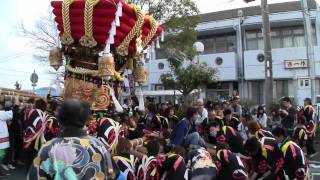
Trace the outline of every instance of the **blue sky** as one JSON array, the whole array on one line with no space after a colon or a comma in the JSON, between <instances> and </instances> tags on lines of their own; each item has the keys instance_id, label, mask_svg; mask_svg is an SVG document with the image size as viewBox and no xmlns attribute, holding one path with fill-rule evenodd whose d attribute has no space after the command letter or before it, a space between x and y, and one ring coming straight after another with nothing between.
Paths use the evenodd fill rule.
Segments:
<instances>
[{"instance_id":1,"label":"blue sky","mask_svg":"<svg viewBox=\"0 0 320 180\"><path fill-rule=\"evenodd\" d=\"M2 0L0 8L0 82L0 87L4 87L13 88L16 81L22 84L22 89L31 89L30 74L35 70L39 75L38 87L51 86L55 76L47 73L51 68L48 63L41 63L33 58L34 49L30 45L27 39L17 36L17 32L16 27L21 21L28 26L32 27L41 14L47 13L48 11L50 0ZM241 0L235 0L231 3L223 3L229 0L196 0L201 12L203 13L222 10L227 8L229 9L244 6L251 6L260 4L260 0L252 3L246 4ZM269 0L270 3L281 2L291 0Z\"/></svg>"}]
</instances>

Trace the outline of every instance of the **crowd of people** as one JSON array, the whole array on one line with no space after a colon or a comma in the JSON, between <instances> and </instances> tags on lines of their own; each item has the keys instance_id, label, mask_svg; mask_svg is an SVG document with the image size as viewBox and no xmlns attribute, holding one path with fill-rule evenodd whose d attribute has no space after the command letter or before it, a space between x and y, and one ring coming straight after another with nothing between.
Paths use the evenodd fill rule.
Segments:
<instances>
[{"instance_id":1,"label":"crowd of people","mask_svg":"<svg viewBox=\"0 0 320 180\"><path fill-rule=\"evenodd\" d=\"M155 104L152 100L147 100L143 109L139 108L139 101L135 98L126 98L122 106L123 112L117 112L113 107L105 111L97 110L91 110L88 102L76 99L70 99L60 102L50 98L46 99L30 100L26 103L16 102L6 102L0 112L0 148L1 166L0 176L6 176L15 165L25 166L28 179L66 179L70 180L85 179L153 180L168 179L182 179L203 180L224 179L246 180L260 179L271 180L294 179L301 180L306 179L308 171L307 160L316 154L314 147L314 140L317 127L317 118L310 98L305 99L305 104L303 108L297 110L291 103L290 97L281 98L282 109L272 109L269 117L262 106L257 107L257 113L253 115L244 111L239 102L240 98L236 96L229 101L205 103L202 99L197 100L195 104L187 107L177 106L170 103Z\"/></svg>"}]
</instances>

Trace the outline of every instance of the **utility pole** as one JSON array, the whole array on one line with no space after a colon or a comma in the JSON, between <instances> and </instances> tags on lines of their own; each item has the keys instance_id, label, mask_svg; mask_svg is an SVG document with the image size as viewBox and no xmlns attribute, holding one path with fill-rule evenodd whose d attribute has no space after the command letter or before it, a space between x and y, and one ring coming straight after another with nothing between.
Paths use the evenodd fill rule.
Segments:
<instances>
[{"instance_id":1,"label":"utility pole","mask_svg":"<svg viewBox=\"0 0 320 180\"><path fill-rule=\"evenodd\" d=\"M267 107L272 103L273 99L273 79L272 60L272 56L271 39L269 15L269 11L268 4L267 0L261 0L262 25L263 27L262 29L264 44L265 67L265 94L264 92L265 98L265 103Z\"/></svg>"},{"instance_id":2,"label":"utility pole","mask_svg":"<svg viewBox=\"0 0 320 180\"><path fill-rule=\"evenodd\" d=\"M318 4L317 2L317 7L316 22L316 27L317 41L318 46L320 46L320 0Z\"/></svg>"},{"instance_id":3,"label":"utility pole","mask_svg":"<svg viewBox=\"0 0 320 180\"><path fill-rule=\"evenodd\" d=\"M273 99L273 79L272 60L272 56L271 39L269 15L268 1L266 0L261 0L261 7L262 25L262 29L264 44L265 67L265 83L264 92L265 104L267 107L272 103ZM256 1L254 0L243 0L248 3L249 2Z\"/></svg>"},{"instance_id":4,"label":"utility pole","mask_svg":"<svg viewBox=\"0 0 320 180\"><path fill-rule=\"evenodd\" d=\"M244 80L244 59L243 36L243 30L242 26L244 19L242 10L238 10L238 18L235 23L234 29L236 30L237 44L237 70L238 74L239 90L239 94L241 98L247 98L247 94L246 83Z\"/></svg>"},{"instance_id":5,"label":"utility pole","mask_svg":"<svg viewBox=\"0 0 320 180\"><path fill-rule=\"evenodd\" d=\"M303 13L304 25L305 34L307 49L307 53L309 69L309 76L311 80L311 96L312 102L316 103L316 99L315 76L315 67L314 50L312 38L312 26L310 16L310 12L308 8L308 5L307 0L301 0L301 5L303 9Z\"/></svg>"}]
</instances>

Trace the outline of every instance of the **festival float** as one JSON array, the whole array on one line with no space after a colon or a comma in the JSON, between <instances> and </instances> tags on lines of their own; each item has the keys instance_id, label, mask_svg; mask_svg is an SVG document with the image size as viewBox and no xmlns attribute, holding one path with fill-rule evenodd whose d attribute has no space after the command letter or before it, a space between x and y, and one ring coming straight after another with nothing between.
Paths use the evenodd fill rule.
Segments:
<instances>
[{"instance_id":1,"label":"festival float","mask_svg":"<svg viewBox=\"0 0 320 180\"><path fill-rule=\"evenodd\" d=\"M93 112L106 111L110 106L114 105L117 112L122 112L122 108L116 98L121 97L125 71L130 70L133 76L132 83L138 82L140 85L147 80L147 73L144 58L144 51L150 48L151 43L158 38L163 31L154 18L145 14L137 5L127 3L123 0L65 0L63 1L52 1L51 5L53 8L52 12L55 16L61 46L51 50L49 56L50 65L57 70L63 63L63 58L65 62L64 98L79 98L90 102ZM123 136L123 129L119 123L107 117L103 116L94 120L88 126L89 131L97 136L106 146L110 152L114 151L119 137ZM139 103L142 110L144 105L141 91ZM136 140L131 142L133 146L143 143L142 140Z\"/></svg>"},{"instance_id":2,"label":"festival float","mask_svg":"<svg viewBox=\"0 0 320 180\"><path fill-rule=\"evenodd\" d=\"M61 48L51 49L49 57L50 65L54 67L59 67L65 58L66 66L65 64L64 98L79 98L89 101L93 110L106 110L111 104L115 105L117 111L121 111L121 107L117 99L122 93L124 73L127 69L133 71L133 81L141 84L146 81L147 77L143 53L158 36L162 32L162 28L158 26L156 20L152 17L147 15L136 5L127 3L123 0L65 0L63 1L52 1L53 12L59 33L61 44Z\"/></svg>"}]
</instances>

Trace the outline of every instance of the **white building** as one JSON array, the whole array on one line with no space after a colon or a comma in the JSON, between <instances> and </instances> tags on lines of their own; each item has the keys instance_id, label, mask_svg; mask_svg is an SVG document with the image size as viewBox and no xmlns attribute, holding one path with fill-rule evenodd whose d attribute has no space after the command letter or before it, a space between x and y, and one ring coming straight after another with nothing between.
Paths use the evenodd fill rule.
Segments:
<instances>
[{"instance_id":1,"label":"white building","mask_svg":"<svg viewBox=\"0 0 320 180\"><path fill-rule=\"evenodd\" d=\"M260 6L237 9L210 13L202 15L201 22L197 27L198 35L198 40L202 42L205 48L203 53L200 57L200 62L205 62L209 65L218 68L219 72L219 79L218 83L207 85L206 94L206 98L215 100L218 95L227 96L232 94L233 90L238 90L242 98L246 98L258 104L262 104L264 100L264 79L265 75L264 64L259 58L263 53L263 39L261 31L262 25L261 11ZM311 96L310 83L307 53L305 37L303 15L300 1L269 5L272 42L272 49L274 89L273 93L275 98L279 98L284 96L299 97L296 99L300 104L304 98ZM155 57L146 64L149 68L148 90L163 90L160 79L161 74L169 72L170 68L168 63L160 51L158 51L152 56ZM320 43L317 39L320 39L320 24L316 24L317 11L316 3L311 1L309 5L313 27L313 32L314 58L316 62L316 94L320 95ZM239 18L239 10L241 10L243 16ZM320 14L319 9L318 14L318 18L320 18ZM299 63L295 67L293 63Z\"/></svg>"}]
</instances>

